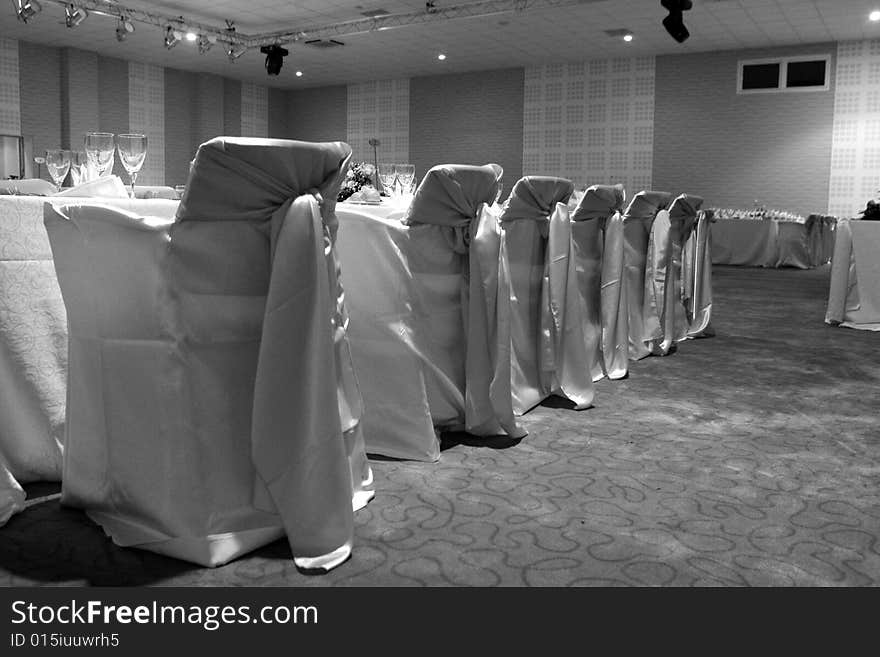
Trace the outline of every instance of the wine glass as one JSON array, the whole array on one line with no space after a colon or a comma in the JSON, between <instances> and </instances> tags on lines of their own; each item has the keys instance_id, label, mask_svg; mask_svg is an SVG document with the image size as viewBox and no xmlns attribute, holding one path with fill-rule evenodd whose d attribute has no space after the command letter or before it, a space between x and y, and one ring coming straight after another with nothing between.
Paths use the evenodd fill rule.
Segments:
<instances>
[{"instance_id":1,"label":"wine glass","mask_svg":"<svg viewBox=\"0 0 880 657\"><path fill-rule=\"evenodd\" d=\"M75 186L88 181L87 170L87 159L85 153L81 151L70 151L70 173L73 185Z\"/></svg>"},{"instance_id":2,"label":"wine glass","mask_svg":"<svg viewBox=\"0 0 880 657\"><path fill-rule=\"evenodd\" d=\"M117 147L122 164L130 176L131 198L135 198L135 183L137 175L143 165L146 154L147 146L147 137L142 134L121 134L117 136Z\"/></svg>"},{"instance_id":3,"label":"wine glass","mask_svg":"<svg viewBox=\"0 0 880 657\"><path fill-rule=\"evenodd\" d=\"M415 175L415 166L412 164L395 164L394 166L401 195L407 195L411 193Z\"/></svg>"},{"instance_id":4,"label":"wine glass","mask_svg":"<svg viewBox=\"0 0 880 657\"><path fill-rule=\"evenodd\" d=\"M388 197L393 197L396 177L394 165L390 163L379 163L377 172L382 189Z\"/></svg>"},{"instance_id":5,"label":"wine glass","mask_svg":"<svg viewBox=\"0 0 880 657\"><path fill-rule=\"evenodd\" d=\"M103 176L112 170L114 162L114 134L102 132L87 132L84 138L84 148L89 160L96 170L99 176Z\"/></svg>"},{"instance_id":6,"label":"wine glass","mask_svg":"<svg viewBox=\"0 0 880 657\"><path fill-rule=\"evenodd\" d=\"M57 149L47 150L45 160L48 171L58 189L60 190L61 184L69 172L71 164L70 157L70 151Z\"/></svg>"}]
</instances>

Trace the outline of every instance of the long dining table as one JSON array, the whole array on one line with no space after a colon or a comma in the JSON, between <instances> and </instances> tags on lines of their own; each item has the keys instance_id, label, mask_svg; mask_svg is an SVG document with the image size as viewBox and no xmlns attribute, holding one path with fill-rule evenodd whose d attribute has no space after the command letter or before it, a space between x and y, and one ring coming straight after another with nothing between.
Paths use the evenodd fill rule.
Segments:
<instances>
[{"instance_id":1,"label":"long dining table","mask_svg":"<svg viewBox=\"0 0 880 657\"><path fill-rule=\"evenodd\" d=\"M822 215L811 215L807 217L768 218L748 216L744 213L731 215L728 211L716 211L712 229L712 264L766 267L790 267L808 269L823 265L829 261L833 247L835 223L833 218Z\"/></svg>"},{"instance_id":2,"label":"long dining table","mask_svg":"<svg viewBox=\"0 0 880 657\"><path fill-rule=\"evenodd\" d=\"M880 221L848 220L840 220L832 265L826 316L825 320L828 324L866 330L880 331Z\"/></svg>"}]
</instances>

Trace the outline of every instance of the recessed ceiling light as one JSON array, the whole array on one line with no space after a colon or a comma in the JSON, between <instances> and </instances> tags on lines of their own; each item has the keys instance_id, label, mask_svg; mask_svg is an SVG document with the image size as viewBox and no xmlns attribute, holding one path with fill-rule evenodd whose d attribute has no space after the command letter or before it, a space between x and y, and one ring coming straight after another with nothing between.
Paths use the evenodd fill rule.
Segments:
<instances>
[{"instance_id":1,"label":"recessed ceiling light","mask_svg":"<svg viewBox=\"0 0 880 657\"><path fill-rule=\"evenodd\" d=\"M633 40L633 36L631 33L627 33L622 37L625 42L630 42Z\"/></svg>"},{"instance_id":2,"label":"recessed ceiling light","mask_svg":"<svg viewBox=\"0 0 880 657\"><path fill-rule=\"evenodd\" d=\"M302 77L303 74L302 71L297 70L295 74L298 77Z\"/></svg>"},{"instance_id":3,"label":"recessed ceiling light","mask_svg":"<svg viewBox=\"0 0 880 657\"><path fill-rule=\"evenodd\" d=\"M441 54L438 54L437 58L442 61L446 59L446 55L442 53L440 53Z\"/></svg>"},{"instance_id":4,"label":"recessed ceiling light","mask_svg":"<svg viewBox=\"0 0 880 657\"><path fill-rule=\"evenodd\" d=\"M880 21L880 10L874 10L869 14L869 18L870 20L875 22Z\"/></svg>"},{"instance_id":5,"label":"recessed ceiling light","mask_svg":"<svg viewBox=\"0 0 880 657\"><path fill-rule=\"evenodd\" d=\"M185 36L187 40L191 42L196 41L197 37L197 34L193 32L187 32Z\"/></svg>"}]
</instances>

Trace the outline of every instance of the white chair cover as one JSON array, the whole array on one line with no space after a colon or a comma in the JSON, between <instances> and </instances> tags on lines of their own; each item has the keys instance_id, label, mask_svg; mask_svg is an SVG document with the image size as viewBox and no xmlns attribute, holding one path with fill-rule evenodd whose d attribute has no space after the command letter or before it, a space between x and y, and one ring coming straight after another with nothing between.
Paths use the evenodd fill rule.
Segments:
<instances>
[{"instance_id":1,"label":"white chair cover","mask_svg":"<svg viewBox=\"0 0 880 657\"><path fill-rule=\"evenodd\" d=\"M578 285L586 311L584 330L588 340L587 349L592 363L590 370L594 381L606 376L614 380L625 377L628 370L628 340L623 280L623 222L620 212L626 199L623 185L594 185L586 190L571 217L574 224L571 228L574 254L577 262Z\"/></svg>"},{"instance_id":2,"label":"white chair cover","mask_svg":"<svg viewBox=\"0 0 880 657\"><path fill-rule=\"evenodd\" d=\"M629 358L636 361L652 353L646 335L651 336L654 330L646 331L645 312L646 295L645 290L648 271L648 256L649 244L655 217L669 205L671 194L657 191L641 191L634 196L624 214L624 258L627 313L629 344ZM665 213L660 227L668 228L668 218Z\"/></svg>"},{"instance_id":3,"label":"white chair cover","mask_svg":"<svg viewBox=\"0 0 880 657\"><path fill-rule=\"evenodd\" d=\"M172 200L178 198L177 193L174 188L167 186L134 186L135 198L144 199L168 199Z\"/></svg>"},{"instance_id":4,"label":"white chair cover","mask_svg":"<svg viewBox=\"0 0 880 657\"><path fill-rule=\"evenodd\" d=\"M46 223L68 315L70 335L68 410L62 502L83 508L120 545L137 546L213 567L285 534L299 567L331 569L351 553L354 510L372 498L371 478L358 425L360 402L345 336L347 321L334 250L335 200L351 151L346 144L218 137L200 146L175 223L168 225L99 206L45 207Z\"/></svg>"},{"instance_id":5,"label":"white chair cover","mask_svg":"<svg viewBox=\"0 0 880 657\"><path fill-rule=\"evenodd\" d=\"M504 205L499 219L501 224L496 321L499 359L496 363L496 377L502 377L501 370L508 367L502 350L509 350L510 381L514 413L523 414L555 391L567 397L580 409L592 404L593 392L582 325L582 312L571 250L571 228L566 204L575 188L570 180L549 176L526 176L516 183ZM571 295L572 312L566 313L567 295Z\"/></svg>"},{"instance_id":6,"label":"white chair cover","mask_svg":"<svg viewBox=\"0 0 880 657\"><path fill-rule=\"evenodd\" d=\"M460 165L438 165L428 171L419 185L403 222L410 227L410 245L420 256L410 258L411 269L426 308L433 314L439 313L437 322L429 321L431 332L427 342L431 360L439 365L427 374L429 398L432 414L448 415L457 401L456 388L464 402L464 429L475 435L495 435L504 433L516 437L526 435L514 420L509 391L509 380L499 376L492 364L505 359L494 353L496 342L492 335L501 236L497 213L487 206L497 197L502 170L497 164L482 166ZM448 333L451 327L448 318L457 314L460 318L455 335ZM446 283L456 279L460 282L457 294ZM446 249L437 248L445 242ZM461 345L465 352L461 359Z\"/></svg>"},{"instance_id":7,"label":"white chair cover","mask_svg":"<svg viewBox=\"0 0 880 657\"><path fill-rule=\"evenodd\" d=\"M711 326L712 296L712 259L711 226L714 220L712 210L700 210L694 222L685 225L683 236L682 277L683 295L688 323L687 337L692 338L713 336L714 332Z\"/></svg>"},{"instance_id":8,"label":"white chair cover","mask_svg":"<svg viewBox=\"0 0 880 657\"><path fill-rule=\"evenodd\" d=\"M645 332L643 337L654 355L667 355L676 343L687 338L689 326L685 305L683 301L682 264L683 237L696 221L696 214L703 202L703 198L682 194L674 199L668 211L659 211L651 227L646 266L644 320Z\"/></svg>"}]
</instances>

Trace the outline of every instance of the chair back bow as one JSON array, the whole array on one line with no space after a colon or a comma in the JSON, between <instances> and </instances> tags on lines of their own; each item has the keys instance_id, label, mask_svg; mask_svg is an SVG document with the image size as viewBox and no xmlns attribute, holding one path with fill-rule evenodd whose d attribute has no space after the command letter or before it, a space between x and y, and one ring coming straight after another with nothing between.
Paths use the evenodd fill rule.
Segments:
<instances>
[{"instance_id":1,"label":"chair back bow","mask_svg":"<svg viewBox=\"0 0 880 657\"><path fill-rule=\"evenodd\" d=\"M299 196L311 194L319 198L323 221L334 237L336 232L335 200L348 167L351 155L351 146L342 142L311 143L289 140L234 137L217 137L201 145L191 166L188 182L177 213L177 221L267 221L283 206Z\"/></svg>"},{"instance_id":2,"label":"chair back bow","mask_svg":"<svg viewBox=\"0 0 880 657\"><path fill-rule=\"evenodd\" d=\"M624 213L625 220L642 219L653 219L657 212L668 207L672 197L671 193L658 191L640 191L635 195Z\"/></svg>"},{"instance_id":3,"label":"chair back bow","mask_svg":"<svg viewBox=\"0 0 880 657\"><path fill-rule=\"evenodd\" d=\"M564 178L549 176L526 176L517 181L503 207L500 219L501 223L522 219L546 221L555 209L557 203L567 203L574 190L574 185L572 181Z\"/></svg>"},{"instance_id":4,"label":"chair back bow","mask_svg":"<svg viewBox=\"0 0 880 657\"><path fill-rule=\"evenodd\" d=\"M615 185L593 185L587 189L571 217L571 221L601 220L605 219L617 212L622 210L625 199L625 192L622 184Z\"/></svg>"},{"instance_id":5,"label":"chair back bow","mask_svg":"<svg viewBox=\"0 0 880 657\"><path fill-rule=\"evenodd\" d=\"M445 164L432 167L424 176L402 221L405 225L430 224L453 228L451 236L453 250L458 253L466 253L470 242L471 224L476 218L483 204L493 202L497 196L503 171L500 165L490 163L482 166L454 164Z\"/></svg>"}]
</instances>

